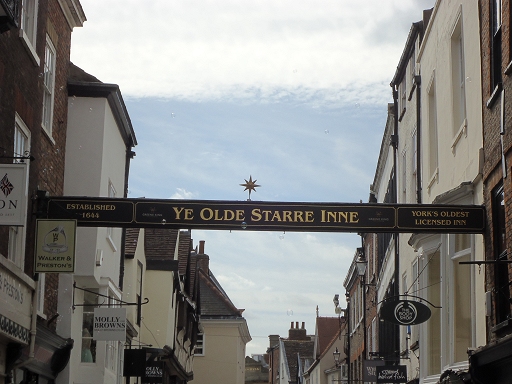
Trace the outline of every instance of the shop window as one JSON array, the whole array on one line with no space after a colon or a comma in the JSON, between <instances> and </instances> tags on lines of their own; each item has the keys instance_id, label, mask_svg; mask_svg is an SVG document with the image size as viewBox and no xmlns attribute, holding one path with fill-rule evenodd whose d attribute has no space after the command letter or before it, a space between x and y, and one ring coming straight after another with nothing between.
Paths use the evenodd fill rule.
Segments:
<instances>
[{"instance_id":1,"label":"shop window","mask_svg":"<svg viewBox=\"0 0 512 384\"><path fill-rule=\"evenodd\" d=\"M94 309L98 303L98 296L92 292L84 291L84 304L83 309L82 332L82 342L81 363L92 363L96 362L96 342L93 338L94 313Z\"/></svg>"}]
</instances>

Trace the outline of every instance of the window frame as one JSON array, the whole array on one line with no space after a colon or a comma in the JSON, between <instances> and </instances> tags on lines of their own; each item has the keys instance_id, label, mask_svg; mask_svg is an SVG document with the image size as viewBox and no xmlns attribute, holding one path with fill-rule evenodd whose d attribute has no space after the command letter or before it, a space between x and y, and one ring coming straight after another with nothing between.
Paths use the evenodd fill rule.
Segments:
<instances>
[{"instance_id":1,"label":"window frame","mask_svg":"<svg viewBox=\"0 0 512 384\"><path fill-rule=\"evenodd\" d=\"M55 87L56 65L56 49L48 35L46 36L44 70L43 77L43 102L41 126L49 138L53 141L52 132L53 134L53 119L55 99Z\"/></svg>"},{"instance_id":2,"label":"window frame","mask_svg":"<svg viewBox=\"0 0 512 384\"><path fill-rule=\"evenodd\" d=\"M38 10L39 0L22 0L21 3L19 36L22 40L23 44L35 66L40 66L40 59L36 51L37 31L37 26Z\"/></svg>"}]
</instances>

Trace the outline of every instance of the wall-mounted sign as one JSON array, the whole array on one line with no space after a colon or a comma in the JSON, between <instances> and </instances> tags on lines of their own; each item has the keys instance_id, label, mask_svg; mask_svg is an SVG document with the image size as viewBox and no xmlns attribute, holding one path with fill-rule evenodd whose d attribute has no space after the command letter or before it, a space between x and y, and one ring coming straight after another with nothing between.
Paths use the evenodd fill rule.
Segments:
<instances>
[{"instance_id":1,"label":"wall-mounted sign","mask_svg":"<svg viewBox=\"0 0 512 384\"><path fill-rule=\"evenodd\" d=\"M415 301L403 300L396 300L384 303L381 308L380 315L381 319L400 325L413 325L422 323L428 320L431 315L431 310L423 303Z\"/></svg>"},{"instance_id":2,"label":"wall-mounted sign","mask_svg":"<svg viewBox=\"0 0 512 384\"><path fill-rule=\"evenodd\" d=\"M394 366L388 366L385 365L381 366L376 366L376 375L377 373L376 382L379 383L407 383L407 370L406 366L402 365Z\"/></svg>"},{"instance_id":3,"label":"wall-mounted sign","mask_svg":"<svg viewBox=\"0 0 512 384\"><path fill-rule=\"evenodd\" d=\"M14 164L0 164L0 225L19 226L24 226L26 221L26 214L28 181L27 164L20 163Z\"/></svg>"},{"instance_id":4,"label":"wall-mounted sign","mask_svg":"<svg viewBox=\"0 0 512 384\"><path fill-rule=\"evenodd\" d=\"M74 272L75 258L76 220L55 220L37 219L36 224L35 272L40 273L48 272L55 273L70 273Z\"/></svg>"},{"instance_id":5,"label":"wall-mounted sign","mask_svg":"<svg viewBox=\"0 0 512 384\"><path fill-rule=\"evenodd\" d=\"M103 308L99 307L94 309L93 336L93 340L110 341L126 341L126 308Z\"/></svg>"},{"instance_id":6,"label":"wall-mounted sign","mask_svg":"<svg viewBox=\"0 0 512 384\"><path fill-rule=\"evenodd\" d=\"M309 203L293 203L246 201L221 201L142 199L123 199L59 197L51 197L48 204L48 217L61 219L68 218L77 220L80 226L151 227L193 229L256 230L330 232L428 232L451 233L483 233L485 226L485 208L481 206L369 204Z\"/></svg>"}]
</instances>

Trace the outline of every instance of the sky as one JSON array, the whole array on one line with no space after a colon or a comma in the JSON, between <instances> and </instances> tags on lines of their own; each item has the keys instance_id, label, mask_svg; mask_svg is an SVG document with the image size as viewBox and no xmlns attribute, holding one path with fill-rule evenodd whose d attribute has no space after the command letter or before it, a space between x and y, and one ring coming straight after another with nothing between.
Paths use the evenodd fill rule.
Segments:
<instances>
[{"instance_id":1,"label":"sky","mask_svg":"<svg viewBox=\"0 0 512 384\"><path fill-rule=\"evenodd\" d=\"M130 0L79 0L88 20L72 32L71 62L104 82L119 85L137 137L136 156L131 164L128 197L244 201L249 195L241 185L251 178L261 185L250 195L253 201L367 203L374 176L386 120L387 106L392 100L390 83L394 75L412 23L421 20L423 10L433 7L435 0L252 0L153 0L145 2ZM317 311L319 316L334 316L333 295L345 296L344 280L356 249L362 242L356 233L258 232L242 229L238 232L193 230L194 244L204 239L211 270L237 308L243 308L252 339L246 349L246 355L265 353L269 343L268 335L287 337L291 322L305 322L308 334L314 334Z\"/></svg>"}]
</instances>

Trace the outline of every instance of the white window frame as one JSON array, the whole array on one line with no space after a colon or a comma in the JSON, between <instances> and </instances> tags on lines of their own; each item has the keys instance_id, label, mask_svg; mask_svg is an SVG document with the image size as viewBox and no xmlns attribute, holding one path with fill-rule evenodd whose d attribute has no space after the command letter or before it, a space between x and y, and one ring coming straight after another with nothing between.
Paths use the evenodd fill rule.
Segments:
<instances>
[{"instance_id":1,"label":"white window frame","mask_svg":"<svg viewBox=\"0 0 512 384\"><path fill-rule=\"evenodd\" d=\"M117 248L114 241L114 228L112 227L107 227L107 232L106 236L107 240L111 247L114 252L116 252ZM108 185L108 197L111 198L115 198L117 194L116 190L111 180L109 178Z\"/></svg>"},{"instance_id":2,"label":"white window frame","mask_svg":"<svg viewBox=\"0 0 512 384\"><path fill-rule=\"evenodd\" d=\"M205 356L205 334L203 333L198 333L197 338L196 345L194 349L194 356Z\"/></svg>"},{"instance_id":3,"label":"white window frame","mask_svg":"<svg viewBox=\"0 0 512 384\"><path fill-rule=\"evenodd\" d=\"M407 201L407 152L405 149L402 153L402 161L401 168L402 166L401 175L401 179L402 177L401 184L401 190L402 188L401 195L402 203L406 203Z\"/></svg>"},{"instance_id":4,"label":"white window frame","mask_svg":"<svg viewBox=\"0 0 512 384\"><path fill-rule=\"evenodd\" d=\"M427 89L427 96L428 100L427 107L427 115L428 119L427 121L428 133L427 131L428 139L428 166L429 164L428 173L429 181L428 185L429 191L432 186L438 179L438 139L437 107L435 80L435 72L433 72Z\"/></svg>"},{"instance_id":5,"label":"white window frame","mask_svg":"<svg viewBox=\"0 0 512 384\"><path fill-rule=\"evenodd\" d=\"M23 226L11 226L9 229L8 252L8 259L12 261L17 267L24 270L25 252L26 225ZM13 152L15 156L23 156L27 153L30 153L31 133L26 125L19 115L15 113L14 141L13 146ZM19 163L26 160L14 159L13 163ZM29 162L27 162L27 175L29 172Z\"/></svg>"},{"instance_id":6,"label":"white window frame","mask_svg":"<svg viewBox=\"0 0 512 384\"><path fill-rule=\"evenodd\" d=\"M451 34L451 39L452 91L453 126L453 137L452 150L454 151L455 147L462 136L467 134L466 87L465 63L464 50L464 40L462 20L462 6L460 6L459 13L455 21Z\"/></svg>"},{"instance_id":7,"label":"white window frame","mask_svg":"<svg viewBox=\"0 0 512 384\"><path fill-rule=\"evenodd\" d=\"M56 62L56 49L48 35L46 36L45 55L43 82L43 103L42 120L41 124L44 131L53 142L52 133L53 115L55 99L55 84Z\"/></svg>"},{"instance_id":8,"label":"white window frame","mask_svg":"<svg viewBox=\"0 0 512 384\"><path fill-rule=\"evenodd\" d=\"M44 273L39 273L38 276L37 292L38 296L37 307L37 315L45 319L46 319L46 315L44 314L45 292L45 280L46 274Z\"/></svg>"},{"instance_id":9,"label":"white window frame","mask_svg":"<svg viewBox=\"0 0 512 384\"><path fill-rule=\"evenodd\" d=\"M19 32L19 36L22 40L23 44L33 61L35 66L40 66L40 60L36 51L37 29L38 6L39 0L22 0L21 5L21 22Z\"/></svg>"}]
</instances>

